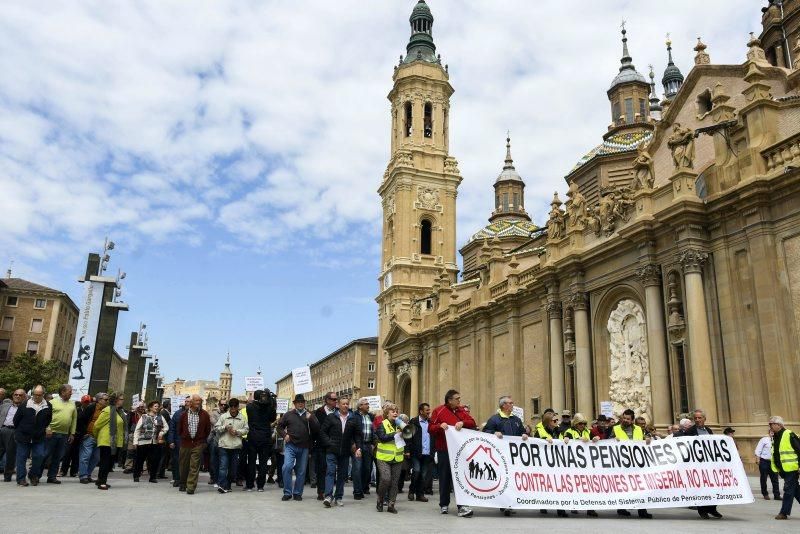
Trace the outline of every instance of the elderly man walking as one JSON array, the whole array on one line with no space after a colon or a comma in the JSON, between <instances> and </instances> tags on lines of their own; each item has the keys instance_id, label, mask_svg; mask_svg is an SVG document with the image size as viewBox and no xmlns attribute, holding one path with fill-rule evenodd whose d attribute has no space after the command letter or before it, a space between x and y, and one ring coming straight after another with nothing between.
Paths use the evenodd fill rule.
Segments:
<instances>
[{"instance_id":1,"label":"elderly man walking","mask_svg":"<svg viewBox=\"0 0 800 534\"><path fill-rule=\"evenodd\" d=\"M287 501L291 500L302 501L307 459L313 436L319 432L320 426L315 416L310 412L306 410L306 402L303 394L297 394L293 400L294 408L285 413L278 423L277 428L278 435L284 439L284 450L283 479L284 485L282 501ZM292 479L292 472L293 468L296 476L295 480Z\"/></svg>"},{"instance_id":2,"label":"elderly man walking","mask_svg":"<svg viewBox=\"0 0 800 534\"><path fill-rule=\"evenodd\" d=\"M32 398L19 407L14 417L16 448L16 469L17 485L22 486L28 486L26 475L30 477L30 484L37 486L42 473L42 467L45 455L45 439L52 417L52 409L50 404L44 397L45 391L43 386L37 385L32 392ZM30 454L32 462L29 474L26 470L27 459Z\"/></svg>"},{"instance_id":3,"label":"elderly man walking","mask_svg":"<svg viewBox=\"0 0 800 534\"><path fill-rule=\"evenodd\" d=\"M11 402L4 402L0 407L0 449L0 457L5 453L6 461L4 468L4 482L10 482L14 471L16 458L16 442L14 438L15 430L14 418L19 408L25 401L25 393L23 389L18 389L13 392Z\"/></svg>"},{"instance_id":4,"label":"elderly man walking","mask_svg":"<svg viewBox=\"0 0 800 534\"><path fill-rule=\"evenodd\" d=\"M68 384L64 384L59 387L58 396L50 402L52 409L52 418L45 441L46 455L49 459L50 463L47 476L47 483L56 484L62 483L57 479L59 466L67 448L73 442L76 431L77 421L77 410L75 404L71 399L73 388Z\"/></svg>"},{"instance_id":5,"label":"elderly man walking","mask_svg":"<svg viewBox=\"0 0 800 534\"><path fill-rule=\"evenodd\" d=\"M771 467L773 472L778 473L784 480L784 490L782 504L779 514L774 518L778 520L786 520L791 513L792 504L795 499L800 503L800 493L798 493L798 472L800 468L799 460L800 456L800 438L792 431L785 427L782 417L774 416L769 419L770 429L773 433Z\"/></svg>"},{"instance_id":6,"label":"elderly man walking","mask_svg":"<svg viewBox=\"0 0 800 534\"><path fill-rule=\"evenodd\" d=\"M180 450L179 454L180 472L180 490L193 495L196 490L202 456L211 428L209 414L201 408L202 399L199 395L195 394L191 396L189 408L185 411L180 421L178 431L180 438Z\"/></svg>"}]
</instances>

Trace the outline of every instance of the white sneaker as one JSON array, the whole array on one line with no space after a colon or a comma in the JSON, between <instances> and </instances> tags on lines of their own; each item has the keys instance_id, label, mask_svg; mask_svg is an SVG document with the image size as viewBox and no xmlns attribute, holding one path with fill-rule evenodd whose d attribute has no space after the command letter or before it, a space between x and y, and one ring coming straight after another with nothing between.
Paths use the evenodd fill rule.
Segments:
<instances>
[{"instance_id":1,"label":"white sneaker","mask_svg":"<svg viewBox=\"0 0 800 534\"><path fill-rule=\"evenodd\" d=\"M339 507L343 507L343 503L341 499L335 499L334 502L335 505Z\"/></svg>"},{"instance_id":2,"label":"white sneaker","mask_svg":"<svg viewBox=\"0 0 800 534\"><path fill-rule=\"evenodd\" d=\"M213 486L215 489L219 489L219 485L215 483Z\"/></svg>"},{"instance_id":3,"label":"white sneaker","mask_svg":"<svg viewBox=\"0 0 800 534\"><path fill-rule=\"evenodd\" d=\"M458 509L458 516L461 517L466 517L468 518L473 516L473 512L469 507L465 506L459 506Z\"/></svg>"},{"instance_id":4,"label":"white sneaker","mask_svg":"<svg viewBox=\"0 0 800 534\"><path fill-rule=\"evenodd\" d=\"M332 501L331 497L325 497L323 501L323 504L326 508L330 508L331 506Z\"/></svg>"},{"instance_id":5,"label":"white sneaker","mask_svg":"<svg viewBox=\"0 0 800 534\"><path fill-rule=\"evenodd\" d=\"M448 514L448 507L442 507L440 508L440 512L443 516L444 515Z\"/></svg>"}]
</instances>

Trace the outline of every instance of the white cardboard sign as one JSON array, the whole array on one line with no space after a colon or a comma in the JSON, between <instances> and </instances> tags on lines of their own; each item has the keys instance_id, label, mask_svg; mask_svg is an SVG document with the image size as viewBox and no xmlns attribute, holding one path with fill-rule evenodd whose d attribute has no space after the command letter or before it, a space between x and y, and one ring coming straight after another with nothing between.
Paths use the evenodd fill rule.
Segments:
<instances>
[{"instance_id":1,"label":"white cardboard sign","mask_svg":"<svg viewBox=\"0 0 800 534\"><path fill-rule=\"evenodd\" d=\"M313 387L310 370L310 366L303 366L292 370L294 390L296 394L300 394L309 392L313 390Z\"/></svg>"}]
</instances>

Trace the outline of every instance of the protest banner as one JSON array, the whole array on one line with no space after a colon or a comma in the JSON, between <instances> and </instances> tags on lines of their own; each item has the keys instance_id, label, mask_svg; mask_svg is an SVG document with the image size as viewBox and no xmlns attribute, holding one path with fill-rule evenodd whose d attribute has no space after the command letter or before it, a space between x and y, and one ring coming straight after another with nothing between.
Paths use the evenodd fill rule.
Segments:
<instances>
[{"instance_id":1,"label":"protest banner","mask_svg":"<svg viewBox=\"0 0 800 534\"><path fill-rule=\"evenodd\" d=\"M520 418L523 422L523 424L525 420L524 417L524 409L518 406L513 406L512 409L512 414Z\"/></svg>"},{"instance_id":2,"label":"protest banner","mask_svg":"<svg viewBox=\"0 0 800 534\"><path fill-rule=\"evenodd\" d=\"M534 438L523 441L517 437L497 438L492 434L466 430L456 431L452 426L445 432L457 502L461 505L524 509L559 509L582 510L660 508L752 503L753 495L735 444L728 436L680 437L646 442L609 440L585 443L574 440L567 444L558 440L552 443Z\"/></svg>"},{"instance_id":3,"label":"protest banner","mask_svg":"<svg viewBox=\"0 0 800 534\"><path fill-rule=\"evenodd\" d=\"M367 396L366 398L369 403L369 412L381 411L382 407L381 396L377 395L375 396Z\"/></svg>"},{"instance_id":4,"label":"protest banner","mask_svg":"<svg viewBox=\"0 0 800 534\"><path fill-rule=\"evenodd\" d=\"M171 396L170 399L171 410L171 414L175 414L184 404L185 399L187 395L178 395L176 396Z\"/></svg>"},{"instance_id":5,"label":"protest banner","mask_svg":"<svg viewBox=\"0 0 800 534\"><path fill-rule=\"evenodd\" d=\"M135 408L140 402L140 394L133 394L131 398L131 406Z\"/></svg>"},{"instance_id":6,"label":"protest banner","mask_svg":"<svg viewBox=\"0 0 800 534\"><path fill-rule=\"evenodd\" d=\"M306 366L298 368L292 370L294 392L300 394L310 392L313 388L310 370L310 366Z\"/></svg>"},{"instance_id":7,"label":"protest banner","mask_svg":"<svg viewBox=\"0 0 800 534\"><path fill-rule=\"evenodd\" d=\"M278 398L277 400L276 398L276 412L280 414L286 413L289 409L289 399Z\"/></svg>"},{"instance_id":8,"label":"protest banner","mask_svg":"<svg viewBox=\"0 0 800 534\"><path fill-rule=\"evenodd\" d=\"M245 392L252 392L264 389L264 377L259 375L257 376L245 376Z\"/></svg>"},{"instance_id":9,"label":"protest banner","mask_svg":"<svg viewBox=\"0 0 800 534\"><path fill-rule=\"evenodd\" d=\"M600 413L611 419L614 415L613 410L613 401L600 401Z\"/></svg>"}]
</instances>

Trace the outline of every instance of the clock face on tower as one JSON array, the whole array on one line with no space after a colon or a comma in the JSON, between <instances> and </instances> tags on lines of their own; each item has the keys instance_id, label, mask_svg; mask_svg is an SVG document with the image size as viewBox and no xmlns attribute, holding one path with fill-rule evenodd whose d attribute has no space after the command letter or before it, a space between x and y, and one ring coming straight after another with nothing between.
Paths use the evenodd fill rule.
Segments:
<instances>
[{"instance_id":1,"label":"clock face on tower","mask_svg":"<svg viewBox=\"0 0 800 534\"><path fill-rule=\"evenodd\" d=\"M393 273L389 272L384 276L384 289L385 289L389 288L392 284L392 274Z\"/></svg>"}]
</instances>

